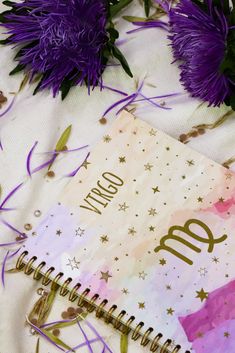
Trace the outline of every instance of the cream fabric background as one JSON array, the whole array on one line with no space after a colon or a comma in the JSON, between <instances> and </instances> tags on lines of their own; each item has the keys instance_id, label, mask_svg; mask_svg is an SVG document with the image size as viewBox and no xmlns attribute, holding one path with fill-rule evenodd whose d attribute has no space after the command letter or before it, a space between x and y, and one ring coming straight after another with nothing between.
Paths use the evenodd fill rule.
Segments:
<instances>
[{"instance_id":1,"label":"cream fabric background","mask_svg":"<svg viewBox=\"0 0 235 353\"><path fill-rule=\"evenodd\" d=\"M5 150L0 153L0 181L4 196L16 185L23 180L27 180L25 187L10 201L9 207L16 206L18 210L1 216L22 231L26 222L35 226L38 220L33 213L39 208L43 215L69 180L64 175L77 167L84 158L86 151L59 157L53 168L56 175L54 179L45 178L45 171L38 173L30 180L26 178L26 156L35 141L39 141L37 152L53 150L58 139L66 127L72 123L72 134L68 144L71 149L86 144L92 147L105 133L115 118L115 111L108 115L106 125L100 125L99 120L107 107L122 97L108 90L101 92L97 88L88 97L86 88L74 88L63 103L58 96L54 100L48 91L32 96L33 87L27 86L18 96L11 111L0 119L0 138ZM130 35L125 34L127 30L133 29L132 25L121 19L118 26L120 30L120 38L128 40L120 47L130 64L135 78L131 79L118 67L108 67L103 77L105 84L131 93L135 91L136 81L145 78L144 94L151 96L184 91L179 82L179 73L176 65L171 65L172 58L166 33L158 29L150 29ZM30 310L37 299L36 288L41 286L31 278L22 274L6 275L6 289L0 288L0 353L34 353L37 338L29 333L29 327L25 326L25 316ZM146 103L139 104L135 115L176 138L182 133L190 131L194 125L214 122L228 110L227 108L209 108L184 94L184 96L166 100L173 109L169 111L158 109ZM190 141L190 146L220 163L235 155L235 114L222 125ZM8 73L14 66L11 59L14 53L10 47L0 47L0 88L11 101L10 92L16 92L23 78L22 74L9 78ZM91 315L89 319L97 329L107 340L114 353L119 351L120 336ZM58 297L49 321L60 320L60 313L69 306L67 301ZM63 338L68 344L77 343L79 339L83 341L78 329L63 330ZM143 16L143 11L138 1L136 0L122 14ZM0 224L1 242L14 239L14 234ZM59 351L44 340L41 340L40 353L53 353ZM145 348L140 348L138 344L130 341L129 352L143 352ZM44 158L42 154L35 153L34 160L35 166ZM96 345L93 352L102 352L102 346ZM7 249L0 249L1 259L5 254ZM4 5L0 5L0 10L4 9ZM88 352L87 346L83 351Z\"/></svg>"}]
</instances>

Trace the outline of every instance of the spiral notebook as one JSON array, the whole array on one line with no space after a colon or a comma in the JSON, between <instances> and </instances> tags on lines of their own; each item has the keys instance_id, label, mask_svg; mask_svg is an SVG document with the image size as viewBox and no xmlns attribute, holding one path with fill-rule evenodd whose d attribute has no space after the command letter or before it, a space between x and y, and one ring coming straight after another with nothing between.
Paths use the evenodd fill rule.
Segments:
<instances>
[{"instance_id":1,"label":"spiral notebook","mask_svg":"<svg viewBox=\"0 0 235 353\"><path fill-rule=\"evenodd\" d=\"M57 203L50 209L32 237L28 238L16 265L27 274L33 273L35 279L43 278L43 284L57 283L61 286L60 293L80 305L85 305L89 311L96 311L97 317L102 317L120 331L128 333L135 340L139 340L143 346L148 345L152 352L234 353L235 341L235 273L234 269L235 247L235 177L231 172L128 113L124 112L116 120L111 129L96 146L77 174L66 187Z\"/></svg>"}]
</instances>

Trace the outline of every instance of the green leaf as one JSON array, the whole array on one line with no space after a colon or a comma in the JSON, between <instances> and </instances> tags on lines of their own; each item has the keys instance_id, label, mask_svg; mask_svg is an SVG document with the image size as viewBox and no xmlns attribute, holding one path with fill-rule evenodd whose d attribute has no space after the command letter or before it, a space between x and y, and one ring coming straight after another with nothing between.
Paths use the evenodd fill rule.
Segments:
<instances>
[{"instance_id":1,"label":"green leaf","mask_svg":"<svg viewBox=\"0 0 235 353\"><path fill-rule=\"evenodd\" d=\"M132 2L132 0L120 0L117 4L113 5L110 6L110 17L112 18L118 14L121 10Z\"/></svg>"},{"instance_id":2,"label":"green leaf","mask_svg":"<svg viewBox=\"0 0 235 353\"><path fill-rule=\"evenodd\" d=\"M127 16L123 16L123 20L124 19L129 22L146 22L147 20L147 19L143 17Z\"/></svg>"},{"instance_id":3,"label":"green leaf","mask_svg":"<svg viewBox=\"0 0 235 353\"><path fill-rule=\"evenodd\" d=\"M144 0L144 7L146 16L148 17L149 15L151 3L151 0Z\"/></svg>"},{"instance_id":4,"label":"green leaf","mask_svg":"<svg viewBox=\"0 0 235 353\"><path fill-rule=\"evenodd\" d=\"M39 337L37 341L35 353L39 353L39 347L40 339Z\"/></svg>"},{"instance_id":5,"label":"green leaf","mask_svg":"<svg viewBox=\"0 0 235 353\"><path fill-rule=\"evenodd\" d=\"M230 105L233 110L235 110L235 95L232 95L230 98Z\"/></svg>"},{"instance_id":6,"label":"green leaf","mask_svg":"<svg viewBox=\"0 0 235 353\"><path fill-rule=\"evenodd\" d=\"M1 13L0 14L0 22L2 23L6 23L7 22L7 18L6 20L5 15L10 14L11 11L7 10L8 11L5 11Z\"/></svg>"},{"instance_id":7,"label":"green leaf","mask_svg":"<svg viewBox=\"0 0 235 353\"><path fill-rule=\"evenodd\" d=\"M26 74L23 79L21 83L19 88L18 93L22 91L28 82L29 80L29 76L30 75Z\"/></svg>"},{"instance_id":8,"label":"green leaf","mask_svg":"<svg viewBox=\"0 0 235 353\"><path fill-rule=\"evenodd\" d=\"M68 94L73 84L72 80L67 79L63 79L65 80L63 81L60 88L61 92L61 96L62 100L64 100Z\"/></svg>"},{"instance_id":9,"label":"green leaf","mask_svg":"<svg viewBox=\"0 0 235 353\"><path fill-rule=\"evenodd\" d=\"M55 336L50 332L46 330L41 328L41 331L56 344L68 350L72 350L70 351L75 352L72 348L65 343L57 337Z\"/></svg>"},{"instance_id":10,"label":"green leaf","mask_svg":"<svg viewBox=\"0 0 235 353\"><path fill-rule=\"evenodd\" d=\"M120 353L127 353L128 351L128 335L124 334L121 334L120 345Z\"/></svg>"},{"instance_id":11,"label":"green leaf","mask_svg":"<svg viewBox=\"0 0 235 353\"><path fill-rule=\"evenodd\" d=\"M3 45L9 44L10 42L8 38L7 38L3 40L0 40L0 44Z\"/></svg>"},{"instance_id":12,"label":"green leaf","mask_svg":"<svg viewBox=\"0 0 235 353\"><path fill-rule=\"evenodd\" d=\"M62 151L63 149L66 145L68 141L71 134L72 126L73 125L69 125L64 131L58 141L56 145L56 146L55 150L58 151Z\"/></svg>"},{"instance_id":13,"label":"green leaf","mask_svg":"<svg viewBox=\"0 0 235 353\"><path fill-rule=\"evenodd\" d=\"M8 74L11 76L22 71L25 67L25 65L19 64Z\"/></svg>"},{"instance_id":14,"label":"green leaf","mask_svg":"<svg viewBox=\"0 0 235 353\"><path fill-rule=\"evenodd\" d=\"M11 1L6 0L2 2L3 5L11 7L14 7L15 3Z\"/></svg>"},{"instance_id":15,"label":"green leaf","mask_svg":"<svg viewBox=\"0 0 235 353\"><path fill-rule=\"evenodd\" d=\"M114 57L116 57L120 62L123 68L127 74L131 77L133 77L133 75L127 62L125 58L121 52L115 45L111 45L111 51Z\"/></svg>"}]
</instances>

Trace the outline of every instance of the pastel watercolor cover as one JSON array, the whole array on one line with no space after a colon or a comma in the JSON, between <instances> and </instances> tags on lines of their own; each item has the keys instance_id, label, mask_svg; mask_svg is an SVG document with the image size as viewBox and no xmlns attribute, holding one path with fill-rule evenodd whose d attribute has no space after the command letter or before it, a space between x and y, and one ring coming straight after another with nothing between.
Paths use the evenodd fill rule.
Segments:
<instances>
[{"instance_id":1,"label":"pastel watercolor cover","mask_svg":"<svg viewBox=\"0 0 235 353\"><path fill-rule=\"evenodd\" d=\"M27 258L37 255L36 265L43 261L47 263L44 271L51 266L55 266L55 273L64 272L63 280L72 277L71 289L78 281L82 284L82 289L89 288L91 297L98 292L100 300L108 299L110 306L115 303L118 307L117 314L122 310L126 310L126 320L130 315L135 315L135 324L144 320L144 328L153 327L156 333L161 332L165 339L172 338L171 349L178 343L186 350L196 353L231 353L235 350L235 289L234 261L235 257L235 177L231 172L124 111L115 121L111 129L94 149L80 170L67 186L58 201L37 228L34 237L27 239L26 248L29 252Z\"/></svg>"}]
</instances>

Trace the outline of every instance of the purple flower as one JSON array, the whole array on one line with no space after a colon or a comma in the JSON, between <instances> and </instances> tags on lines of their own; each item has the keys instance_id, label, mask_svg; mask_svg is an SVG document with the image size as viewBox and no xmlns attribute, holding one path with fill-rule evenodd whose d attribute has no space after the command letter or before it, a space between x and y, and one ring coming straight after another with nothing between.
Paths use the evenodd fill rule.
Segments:
<instances>
[{"instance_id":1,"label":"purple flower","mask_svg":"<svg viewBox=\"0 0 235 353\"><path fill-rule=\"evenodd\" d=\"M220 69L226 55L227 40L229 31L228 20L223 11L223 5L217 8L212 0L206 0L199 5L189 0L181 0L179 4L169 12L170 17L171 33L170 37L174 58L180 62L179 67L181 71L180 75L180 79L183 85L193 96L209 102L209 105L218 106L226 100L231 93L231 81L225 71Z\"/></svg>"},{"instance_id":2,"label":"purple flower","mask_svg":"<svg viewBox=\"0 0 235 353\"><path fill-rule=\"evenodd\" d=\"M54 97L60 89L68 90L73 85L87 83L88 90L98 84L101 75L104 68L102 53L108 40L106 29L107 17L107 8L105 0L26 0L13 5L13 10L6 15L4 25L7 29L10 36L8 42L15 44L20 50L17 57L20 67L26 68L30 73L32 78L39 73L43 75L39 85L40 89L48 88L52 89Z\"/></svg>"}]
</instances>

